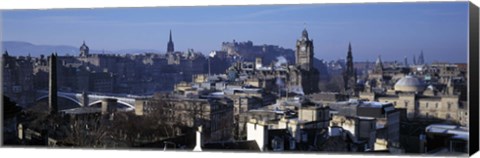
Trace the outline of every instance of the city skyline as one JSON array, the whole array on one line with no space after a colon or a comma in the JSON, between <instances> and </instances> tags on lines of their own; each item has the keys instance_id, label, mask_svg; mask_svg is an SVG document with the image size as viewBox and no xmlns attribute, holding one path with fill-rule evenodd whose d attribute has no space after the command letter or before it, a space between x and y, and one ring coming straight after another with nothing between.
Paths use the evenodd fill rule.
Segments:
<instances>
[{"instance_id":1,"label":"city skyline","mask_svg":"<svg viewBox=\"0 0 480 158\"><path fill-rule=\"evenodd\" d=\"M45 10L27 10L2 12L4 22L0 44L2 55L2 145L24 147L161 150L166 151L202 151L265 152L349 153L401 155L464 156L477 150L471 146L472 121L476 113L471 111L472 105L478 104L469 99L472 82L471 75L476 73L466 61L468 55L477 48L471 47L477 36L468 36L467 31L478 30L478 24L473 19L472 12L478 12L471 3L397 3L357 4L188 7Z\"/></svg>"},{"instance_id":2,"label":"city skyline","mask_svg":"<svg viewBox=\"0 0 480 158\"><path fill-rule=\"evenodd\" d=\"M3 11L3 41L23 41L41 45L60 45L79 46L84 39L91 49L98 50L142 49L150 49L166 52L169 31L171 28L176 50L184 51L190 48L206 54L213 50L219 50L222 42L235 40L239 42L251 40L255 45L268 44L293 49L298 35L303 28L307 28L315 45L315 58L330 60L343 59L347 52L348 42L352 43L354 61L374 61L379 54L384 61L403 60L405 55L410 62L413 55L418 56L423 49L426 62L440 61L457 62L466 62L467 56L467 25L468 3L457 2L453 3L411 3L395 4L389 3L367 4L336 4L290 5L237 6L183 7L133 8L97 9L74 9ZM452 53L459 55L451 57Z\"/></svg>"}]
</instances>

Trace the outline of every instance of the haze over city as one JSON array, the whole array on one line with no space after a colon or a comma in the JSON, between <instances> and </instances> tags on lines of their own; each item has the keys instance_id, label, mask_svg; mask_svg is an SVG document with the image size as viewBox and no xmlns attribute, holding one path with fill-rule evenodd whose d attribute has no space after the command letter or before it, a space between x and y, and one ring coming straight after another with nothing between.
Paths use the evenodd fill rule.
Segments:
<instances>
[{"instance_id":1,"label":"haze over city","mask_svg":"<svg viewBox=\"0 0 480 158\"><path fill-rule=\"evenodd\" d=\"M164 151L207 151L315 153L347 153L404 155L465 156L471 153L470 142L471 122L476 114L470 112L478 103L469 101L472 73L467 58L467 44L479 37L468 35L468 30L478 30L472 15L477 11L471 3L461 2L439 3L423 3L334 4L192 7L32 10L2 11L1 63L2 99L2 146L28 147L112 149L142 149Z\"/></svg>"},{"instance_id":2,"label":"haze over city","mask_svg":"<svg viewBox=\"0 0 480 158\"><path fill-rule=\"evenodd\" d=\"M402 61L405 56L411 61L412 55L417 55L423 50L426 62L440 61L459 62L466 62L467 57L468 19L468 3L416 3L338 4L292 5L185 7L132 8L31 10L3 11L2 41L24 41L39 45L65 45L79 47L84 39L93 50L112 50L133 49L156 50L165 53L169 30L172 30L173 38L177 50L182 51L192 48L205 54L220 48L222 42L235 40L240 42L251 40L255 45L269 44L291 49L295 48L295 40L299 38L300 31L306 27L315 46L315 58L330 60L345 58L349 41L353 45L354 61L374 61L379 54L385 60L395 60ZM26 52L8 52L12 54L26 55Z\"/></svg>"}]
</instances>

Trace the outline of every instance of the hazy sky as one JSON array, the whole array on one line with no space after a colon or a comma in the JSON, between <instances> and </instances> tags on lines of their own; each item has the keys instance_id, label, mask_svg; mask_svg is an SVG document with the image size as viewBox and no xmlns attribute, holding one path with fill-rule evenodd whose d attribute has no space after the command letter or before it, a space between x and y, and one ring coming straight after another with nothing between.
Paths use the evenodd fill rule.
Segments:
<instances>
[{"instance_id":1,"label":"hazy sky","mask_svg":"<svg viewBox=\"0 0 480 158\"><path fill-rule=\"evenodd\" d=\"M352 42L354 61L360 61L369 60L374 61L379 54L383 60L394 60L403 61L404 56L408 57L410 64L413 54L418 55L422 49L427 62L437 61L466 62L467 57L468 19L468 2L461 2L443 3L396 3L364 4L327 4L305 5L233 6L191 7L126 8L104 9L71 9L2 11L2 25L3 41L24 41L36 44L81 46L83 39L91 49L101 50L138 49L154 49L162 51L166 51L169 30L172 29L175 49L181 51L191 48L206 53L212 50L219 50L223 41L242 41L251 40L255 44L267 44L278 45L285 48L295 48L295 40L299 38L304 27L308 30L310 38L314 40L315 57L327 60L345 58L349 42Z\"/></svg>"}]
</instances>

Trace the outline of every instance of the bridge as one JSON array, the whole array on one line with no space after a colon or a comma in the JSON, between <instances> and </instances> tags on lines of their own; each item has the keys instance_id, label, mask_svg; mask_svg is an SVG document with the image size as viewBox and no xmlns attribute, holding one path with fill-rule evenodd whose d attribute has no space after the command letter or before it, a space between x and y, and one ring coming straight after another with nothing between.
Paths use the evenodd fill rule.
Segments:
<instances>
[{"instance_id":1,"label":"bridge","mask_svg":"<svg viewBox=\"0 0 480 158\"><path fill-rule=\"evenodd\" d=\"M140 96L136 95L118 94L96 93L80 93L66 92L62 92L58 91L57 94L58 98L64 98L69 100L75 103L81 107L87 106L92 106L96 104L101 102L103 99L116 99L118 103L127 106L127 110L134 110L135 108L135 100L140 99L150 98L152 96ZM38 90L36 96L36 101L39 101L43 99L48 99L48 90Z\"/></svg>"}]
</instances>

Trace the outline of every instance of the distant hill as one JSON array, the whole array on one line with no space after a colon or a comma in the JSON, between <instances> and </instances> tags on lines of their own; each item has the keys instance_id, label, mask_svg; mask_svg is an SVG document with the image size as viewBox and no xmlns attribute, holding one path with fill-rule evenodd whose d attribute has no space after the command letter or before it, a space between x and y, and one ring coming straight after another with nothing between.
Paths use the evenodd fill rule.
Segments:
<instances>
[{"instance_id":1,"label":"distant hill","mask_svg":"<svg viewBox=\"0 0 480 158\"><path fill-rule=\"evenodd\" d=\"M20 41L6 41L2 42L2 46L3 44L2 50L2 54L6 49L10 55L17 56L24 56L29 54L32 56L37 57L42 54L47 55L53 52L57 52L60 55L75 55L79 54L79 45L78 47L62 45L36 45L31 43ZM96 54L103 53L120 54L124 54L128 53L131 54L149 52L159 52L158 50L148 49L134 49L112 50L98 50L90 49L90 53Z\"/></svg>"}]
</instances>

